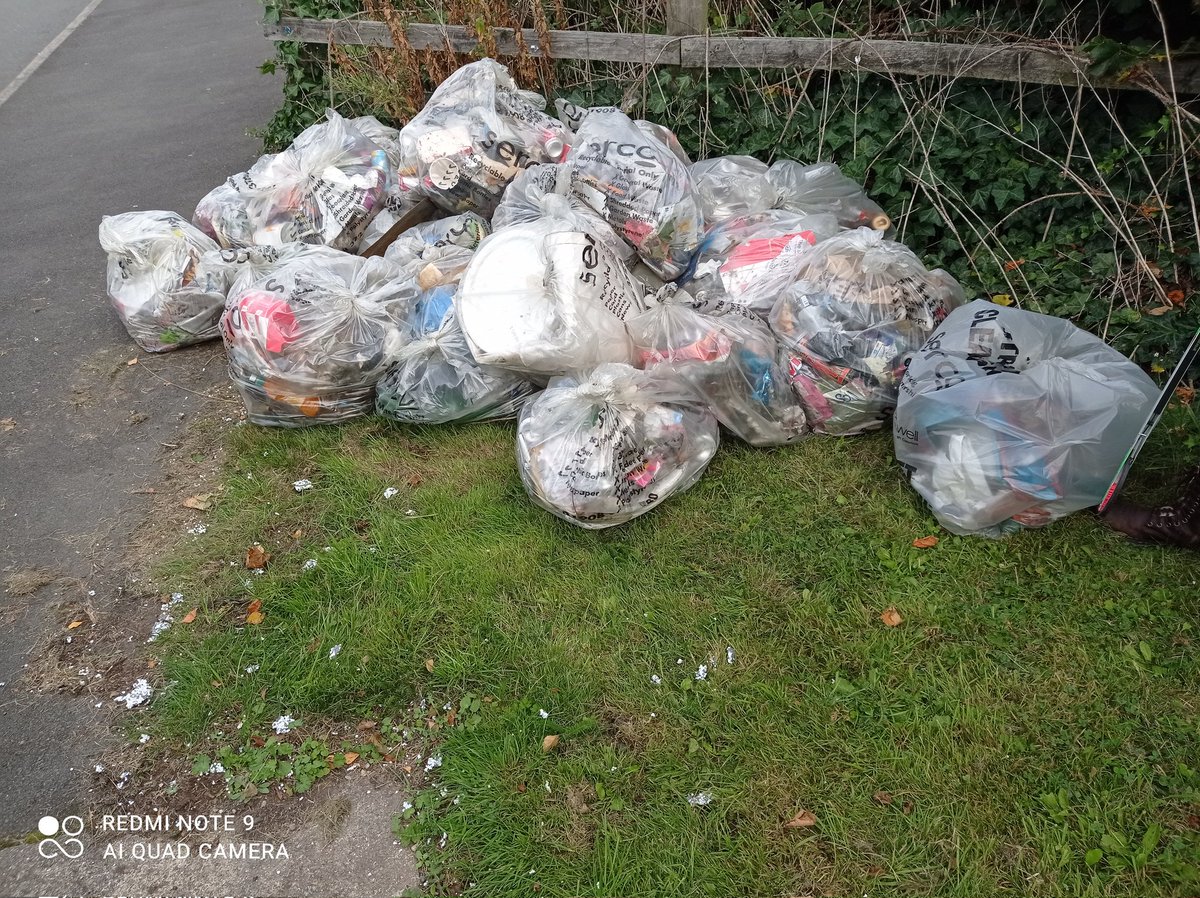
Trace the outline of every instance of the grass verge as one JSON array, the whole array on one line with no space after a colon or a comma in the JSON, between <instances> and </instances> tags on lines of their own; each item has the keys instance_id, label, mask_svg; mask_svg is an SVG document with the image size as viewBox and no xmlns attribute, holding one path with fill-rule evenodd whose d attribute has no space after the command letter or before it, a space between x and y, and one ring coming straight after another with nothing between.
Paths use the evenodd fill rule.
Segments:
<instances>
[{"instance_id":1,"label":"grass verge","mask_svg":"<svg viewBox=\"0 0 1200 898\"><path fill-rule=\"evenodd\" d=\"M371 420L341 428L287 433L242 427L233 433L226 488L203 533L164 563L164 573L199 610L195 623L172 628L161 642L164 689L154 705L157 732L198 749L268 736L276 716L342 721L408 715L415 702L460 712L439 718L436 782L409 813L409 836L446 846L427 853L434 890L502 895L1165 895L1194 893L1200 864L1200 772L1195 621L1200 570L1195 554L1129 545L1084 514L999 542L945 535L898 475L887 435L843 440L816 438L787 450L757 451L728 441L697 487L626 527L591 534L557 521L527 501L514 466L512 427L478 425L416 430ZM1138 472L1143 483L1158 483L1196 444L1197 413L1176 408ZM273 555L261 576L243 569L244 551L257 540ZM262 623L244 624L247 606L261 600ZM936 547L915 549L913 539L938 533ZM880 615L893 606L904 622L887 627Z\"/></svg>"}]
</instances>

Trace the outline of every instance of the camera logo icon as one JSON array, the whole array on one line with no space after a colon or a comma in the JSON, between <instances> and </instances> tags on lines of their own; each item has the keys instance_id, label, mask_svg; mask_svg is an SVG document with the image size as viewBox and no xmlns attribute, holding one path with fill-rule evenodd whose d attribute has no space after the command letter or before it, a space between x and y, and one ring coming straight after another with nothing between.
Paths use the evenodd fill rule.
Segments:
<instances>
[{"instance_id":1,"label":"camera logo icon","mask_svg":"<svg viewBox=\"0 0 1200 898\"><path fill-rule=\"evenodd\" d=\"M38 844L38 853L47 860L59 856L77 860L84 851L83 843L78 837L84 830L84 822L80 816L72 815L65 817L61 820L51 815L45 815L38 822L38 831L44 838ZM61 841L54 836L66 836Z\"/></svg>"}]
</instances>

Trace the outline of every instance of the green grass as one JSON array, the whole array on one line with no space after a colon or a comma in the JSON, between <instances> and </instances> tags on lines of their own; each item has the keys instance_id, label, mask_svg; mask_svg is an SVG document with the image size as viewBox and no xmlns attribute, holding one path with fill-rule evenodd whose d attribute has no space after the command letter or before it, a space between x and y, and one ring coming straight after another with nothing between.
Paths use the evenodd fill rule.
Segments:
<instances>
[{"instance_id":1,"label":"green grass","mask_svg":"<svg viewBox=\"0 0 1200 898\"><path fill-rule=\"evenodd\" d=\"M790 896L794 895L1079 896L1196 894L1200 863L1196 621L1200 563L1194 553L1131 546L1084 514L1000 542L946 535L900 478L886 435L843 440L816 438L787 450L755 451L728 440L697 487L629 525L602 532L579 531L532 506L515 470L512 427L482 425L422 430L366 420L353 426L291 433L240 427L232 437L227 487L204 535L184 546L165 573L202 610L195 625L173 627L163 645L165 690L154 704L160 734L195 747L268 733L276 715L340 721L398 716L422 696L436 708L467 695L486 696L475 725L441 729L439 784L414 811L411 835L449 839L433 885L491 895ZM1139 469L1141 483L1154 484L1195 444L1196 413L1178 409ZM240 558L253 540L273 552L266 574L247 577ZM254 628L239 624L250 597L261 598L266 620ZM782 826L804 808L818 817L810 829ZM912 548L912 539L937 532L942 541L930 550ZM889 629L879 615L894 604L905 622ZM695 809L686 797L711 792L712 804ZM558 750L542 753L547 734L563 736ZM316 486L299 494L290 485L303 476Z\"/></svg>"}]
</instances>

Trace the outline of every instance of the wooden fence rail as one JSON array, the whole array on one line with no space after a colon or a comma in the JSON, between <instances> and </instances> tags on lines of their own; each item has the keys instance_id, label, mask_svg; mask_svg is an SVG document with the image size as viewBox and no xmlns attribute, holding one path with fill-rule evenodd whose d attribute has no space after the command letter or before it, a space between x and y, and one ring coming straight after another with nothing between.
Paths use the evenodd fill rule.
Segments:
<instances>
[{"instance_id":1,"label":"wooden fence rail","mask_svg":"<svg viewBox=\"0 0 1200 898\"><path fill-rule=\"evenodd\" d=\"M1086 74L1087 60L1083 55L1029 44L972 44L892 40L753 37L706 34L678 35L630 34L590 31L550 31L548 49L534 29L523 29L522 36L527 50L535 56L548 55L556 59L604 61L704 68L798 68L806 70L854 70L884 74L953 76L1043 84L1082 85L1115 88L1142 88L1135 79L1091 78ZM325 20L285 17L264 27L271 40L390 47L394 45L385 22L358 19ZM459 53L472 53L481 45L474 27L411 23L405 33L413 49L447 49ZM1173 66L1175 90L1182 95L1200 95L1200 59L1178 59ZM516 55L518 48L513 29L495 28L492 32L500 55ZM1170 91L1172 71L1165 62L1156 61L1143 64L1143 72Z\"/></svg>"}]
</instances>

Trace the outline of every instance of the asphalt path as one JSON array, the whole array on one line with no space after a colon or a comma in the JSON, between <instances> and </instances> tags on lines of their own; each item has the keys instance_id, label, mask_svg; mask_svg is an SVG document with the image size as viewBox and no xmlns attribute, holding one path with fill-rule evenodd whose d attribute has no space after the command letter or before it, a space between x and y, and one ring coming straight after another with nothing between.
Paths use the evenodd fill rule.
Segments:
<instances>
[{"instance_id":1,"label":"asphalt path","mask_svg":"<svg viewBox=\"0 0 1200 898\"><path fill-rule=\"evenodd\" d=\"M131 534L148 513L147 489L159 474L163 452L197 409L204 391L226 377L218 348L210 345L147 358L129 339L105 299L105 258L96 239L101 216L136 209L168 209L189 217L200 196L257 157L261 142L246 131L264 125L280 101L279 83L256 70L273 52L258 23L262 7L254 0L0 0L0 346L0 582L5 585L0 627L0 838L31 833L42 814L64 815L83 806L91 760L106 736L97 696L47 690L32 673L45 640L62 638L64 602L110 607L129 591L120 567ZM30 593L29 572L53 579Z\"/></svg>"}]
</instances>

